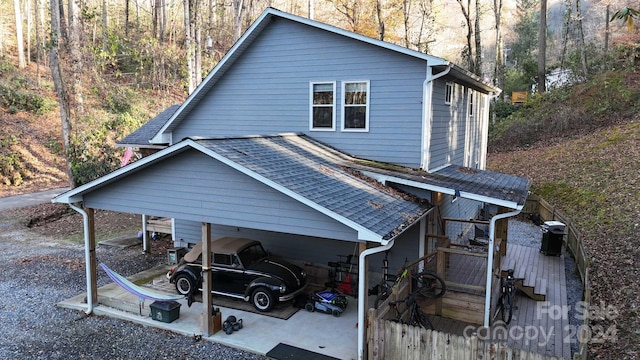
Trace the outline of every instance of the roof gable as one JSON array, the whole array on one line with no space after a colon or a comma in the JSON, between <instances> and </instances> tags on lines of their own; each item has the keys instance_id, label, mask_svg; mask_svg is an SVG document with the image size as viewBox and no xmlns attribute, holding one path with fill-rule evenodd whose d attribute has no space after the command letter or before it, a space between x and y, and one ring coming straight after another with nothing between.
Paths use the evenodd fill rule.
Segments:
<instances>
[{"instance_id":1,"label":"roof gable","mask_svg":"<svg viewBox=\"0 0 640 360\"><path fill-rule=\"evenodd\" d=\"M206 95L217 83L234 63L263 31L267 27L276 19L285 19L298 24L309 26L343 36L352 40L361 42L426 61L427 65L434 68L436 72L446 72L455 77L459 81L463 81L486 92L493 92L498 90L482 82L480 78L473 74L454 65L447 60L355 33L326 24L280 11L269 7L252 25L227 53L188 98L166 122L151 140L150 142L156 144L165 144L171 142L171 131L182 121L187 118L190 112Z\"/></svg>"}]
</instances>

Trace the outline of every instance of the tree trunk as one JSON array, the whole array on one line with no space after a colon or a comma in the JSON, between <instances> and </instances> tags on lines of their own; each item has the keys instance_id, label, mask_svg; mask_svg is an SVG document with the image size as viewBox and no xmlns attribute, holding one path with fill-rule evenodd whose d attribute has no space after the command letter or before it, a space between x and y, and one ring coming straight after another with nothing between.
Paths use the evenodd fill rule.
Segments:
<instances>
[{"instance_id":1,"label":"tree trunk","mask_svg":"<svg viewBox=\"0 0 640 360\"><path fill-rule=\"evenodd\" d=\"M68 49L70 57L69 72L71 80L71 93L73 94L72 111L72 116L78 117L84 113L84 105L82 84L83 66L82 52L80 46L80 37L81 29L79 15L79 8L74 0L70 0L69 3L68 13L69 27L69 44Z\"/></svg>"},{"instance_id":2,"label":"tree trunk","mask_svg":"<svg viewBox=\"0 0 640 360\"><path fill-rule=\"evenodd\" d=\"M108 11L107 0L102 0L102 33L103 51L106 51L107 47L108 29ZM125 9L125 34L128 35L128 6L129 0L126 0Z\"/></svg>"},{"instance_id":3,"label":"tree trunk","mask_svg":"<svg viewBox=\"0 0 640 360\"><path fill-rule=\"evenodd\" d=\"M405 47L409 48L410 46L409 31L409 20L411 8L411 0L403 0L403 15L404 33L404 37Z\"/></svg>"},{"instance_id":4,"label":"tree trunk","mask_svg":"<svg viewBox=\"0 0 640 360\"><path fill-rule=\"evenodd\" d=\"M469 71L473 71L475 67L474 64L473 50L472 41L472 36L473 28L471 23L470 14L470 8L471 0L467 0L467 4L466 8L462 1L463 0L457 0L463 14L467 28L466 40L467 44L466 45L467 47L466 52L463 53L463 57L467 62L467 66Z\"/></svg>"},{"instance_id":5,"label":"tree trunk","mask_svg":"<svg viewBox=\"0 0 640 360\"><path fill-rule=\"evenodd\" d=\"M480 0L476 0L475 7L474 33L475 43L475 61L474 68L473 72L477 75L482 76L482 50L481 41L480 18L481 14L480 13Z\"/></svg>"},{"instance_id":6,"label":"tree trunk","mask_svg":"<svg viewBox=\"0 0 640 360\"><path fill-rule=\"evenodd\" d=\"M58 26L60 38L62 40L62 44L63 46L67 46L69 40L68 36L67 27L67 23L65 19L64 6L62 1L58 0L57 3L58 3L59 13L59 28Z\"/></svg>"},{"instance_id":7,"label":"tree trunk","mask_svg":"<svg viewBox=\"0 0 640 360\"><path fill-rule=\"evenodd\" d=\"M499 88L503 88L504 84L504 56L502 40L501 21L502 12L503 4L502 0L494 0L495 33L496 35L495 39L496 47L495 61L494 74L495 83Z\"/></svg>"},{"instance_id":8,"label":"tree trunk","mask_svg":"<svg viewBox=\"0 0 640 360\"><path fill-rule=\"evenodd\" d=\"M586 58L585 40L584 35L583 24L582 20L583 16L581 10L581 4L580 0L576 0L576 9L577 21L579 36L579 40L580 56L582 68L583 75L585 78L588 74L587 57Z\"/></svg>"},{"instance_id":9,"label":"tree trunk","mask_svg":"<svg viewBox=\"0 0 640 360\"><path fill-rule=\"evenodd\" d=\"M59 43L58 34L60 34L61 22L59 8L59 0L50 0L51 12L51 31L50 64L52 76L58 98L62 127L62 133L63 143L67 165L66 169L69 180L69 184L72 189L77 185L72 171L71 150L71 132L72 128L71 124L68 95L61 71L59 53Z\"/></svg>"},{"instance_id":10,"label":"tree trunk","mask_svg":"<svg viewBox=\"0 0 640 360\"><path fill-rule=\"evenodd\" d=\"M242 33L242 19L244 16L244 0L233 0L234 22L233 29L234 39L232 40L237 41L241 37Z\"/></svg>"},{"instance_id":11,"label":"tree trunk","mask_svg":"<svg viewBox=\"0 0 640 360\"><path fill-rule=\"evenodd\" d=\"M130 0L125 0L125 35L128 39L129 35L129 31L130 23L129 19L130 5ZM103 0L105 1L107 0Z\"/></svg>"},{"instance_id":12,"label":"tree trunk","mask_svg":"<svg viewBox=\"0 0 640 360\"><path fill-rule=\"evenodd\" d=\"M604 50L605 54L608 54L609 46L609 42L610 24L609 26L610 20L609 22L610 16L610 4L606 4L605 28L604 45Z\"/></svg>"},{"instance_id":13,"label":"tree trunk","mask_svg":"<svg viewBox=\"0 0 640 360\"><path fill-rule=\"evenodd\" d=\"M191 11L192 17L192 31L195 41L195 61L194 82L195 88L199 85L202 79L202 44L201 23L202 15L201 17L200 0L193 0L193 7Z\"/></svg>"},{"instance_id":14,"label":"tree trunk","mask_svg":"<svg viewBox=\"0 0 640 360\"><path fill-rule=\"evenodd\" d=\"M540 19L538 35L538 83L537 92L540 94L546 92L546 40L547 26L546 22L547 12L547 0L540 0Z\"/></svg>"},{"instance_id":15,"label":"tree trunk","mask_svg":"<svg viewBox=\"0 0 640 360\"><path fill-rule=\"evenodd\" d=\"M41 44L40 23L37 15L41 12L38 11L39 6L38 4L38 0L34 0L34 4L36 16L35 26L36 38L36 68L37 86L39 87L41 86L40 71L40 64L42 61L42 52L41 54L42 49Z\"/></svg>"},{"instance_id":16,"label":"tree trunk","mask_svg":"<svg viewBox=\"0 0 640 360\"><path fill-rule=\"evenodd\" d=\"M185 41L186 56L188 75L187 73L188 81L188 91L190 95L195 89L194 78L194 55L191 35L190 18L190 0L183 0L184 12Z\"/></svg>"},{"instance_id":17,"label":"tree trunk","mask_svg":"<svg viewBox=\"0 0 640 360\"><path fill-rule=\"evenodd\" d=\"M381 0L376 0L376 12L378 23L378 27L379 39L383 41L384 41L385 33L385 25L382 16L382 7Z\"/></svg>"},{"instance_id":18,"label":"tree trunk","mask_svg":"<svg viewBox=\"0 0 640 360\"><path fill-rule=\"evenodd\" d=\"M27 15L27 52L26 61L28 65L31 61L31 48L32 20L31 1L29 0L25 0L25 12Z\"/></svg>"},{"instance_id":19,"label":"tree trunk","mask_svg":"<svg viewBox=\"0 0 640 360\"><path fill-rule=\"evenodd\" d=\"M19 68L23 70L26 66L26 63L24 49L24 43L22 23L22 13L19 0L13 0L14 6L15 17L16 31L16 43L17 47Z\"/></svg>"}]
</instances>

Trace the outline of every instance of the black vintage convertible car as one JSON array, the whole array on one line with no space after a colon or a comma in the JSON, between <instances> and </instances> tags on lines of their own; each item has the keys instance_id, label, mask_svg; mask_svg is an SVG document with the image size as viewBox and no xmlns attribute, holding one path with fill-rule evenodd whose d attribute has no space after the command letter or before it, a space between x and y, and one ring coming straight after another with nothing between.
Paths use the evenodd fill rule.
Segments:
<instances>
[{"instance_id":1,"label":"black vintage convertible car","mask_svg":"<svg viewBox=\"0 0 640 360\"><path fill-rule=\"evenodd\" d=\"M292 299L304 291L308 284L305 272L299 267L269 255L258 241L242 238L225 237L212 240L212 293L250 301L257 310L264 312L268 311L278 302L284 302ZM171 283L175 284L177 292L186 296L202 290L202 247L200 242L190 250L176 267L171 269L167 275Z\"/></svg>"}]
</instances>

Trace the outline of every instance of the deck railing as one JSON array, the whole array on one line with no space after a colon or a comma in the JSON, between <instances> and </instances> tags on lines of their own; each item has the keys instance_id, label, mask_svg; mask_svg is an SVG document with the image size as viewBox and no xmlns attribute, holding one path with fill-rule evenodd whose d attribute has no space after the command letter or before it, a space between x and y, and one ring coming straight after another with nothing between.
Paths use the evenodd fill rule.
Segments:
<instances>
[{"instance_id":1,"label":"deck railing","mask_svg":"<svg viewBox=\"0 0 640 360\"><path fill-rule=\"evenodd\" d=\"M566 226L568 234L565 238L565 246L575 260L577 269L582 281L584 291L582 300L588 307L591 300L591 291L589 275L589 268L590 258L584 245L582 235L577 229L574 223L563 213L539 196L531 195L527 200L522 213L529 214L538 214L544 222L553 220L563 222ZM588 342L580 342L578 353L574 355L574 359L579 359L583 360L587 359L588 347ZM589 320L586 316L583 323L584 328L589 328Z\"/></svg>"}]
</instances>

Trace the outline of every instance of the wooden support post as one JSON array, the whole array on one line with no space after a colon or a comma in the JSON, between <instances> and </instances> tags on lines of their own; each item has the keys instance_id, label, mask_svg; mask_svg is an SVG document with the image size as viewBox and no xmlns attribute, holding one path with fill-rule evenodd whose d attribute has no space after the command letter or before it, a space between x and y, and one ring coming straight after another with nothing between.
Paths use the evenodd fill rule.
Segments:
<instances>
[{"instance_id":1,"label":"wooden support post","mask_svg":"<svg viewBox=\"0 0 640 360\"><path fill-rule=\"evenodd\" d=\"M506 256L508 239L507 237L508 229L508 218L500 219L500 220L496 221L495 230L495 235L494 239L498 239L498 238L502 239L499 252L499 256ZM511 210L504 207L498 207L498 214L505 213L511 211Z\"/></svg>"},{"instance_id":2,"label":"wooden support post","mask_svg":"<svg viewBox=\"0 0 640 360\"><path fill-rule=\"evenodd\" d=\"M441 278L445 279L446 259L447 255L445 253L442 248L437 248L436 267L436 272ZM442 315L442 298L438 298L435 302L435 315Z\"/></svg>"},{"instance_id":3,"label":"wooden support post","mask_svg":"<svg viewBox=\"0 0 640 360\"><path fill-rule=\"evenodd\" d=\"M88 244L86 244L89 249L89 264L86 264L89 268L92 276L90 277L92 293L86 296L90 296L94 305L98 303L97 269L96 250L95 223L95 215L94 209L90 208L86 208L85 210L88 216Z\"/></svg>"},{"instance_id":4,"label":"wooden support post","mask_svg":"<svg viewBox=\"0 0 640 360\"><path fill-rule=\"evenodd\" d=\"M212 289L212 279L211 268L212 264L211 243L211 223L202 223L202 235L201 233L202 249L203 277L203 288L202 292L203 304L203 308L201 326L202 333L207 337L213 335L214 331L213 306L213 300L211 291Z\"/></svg>"}]
</instances>

